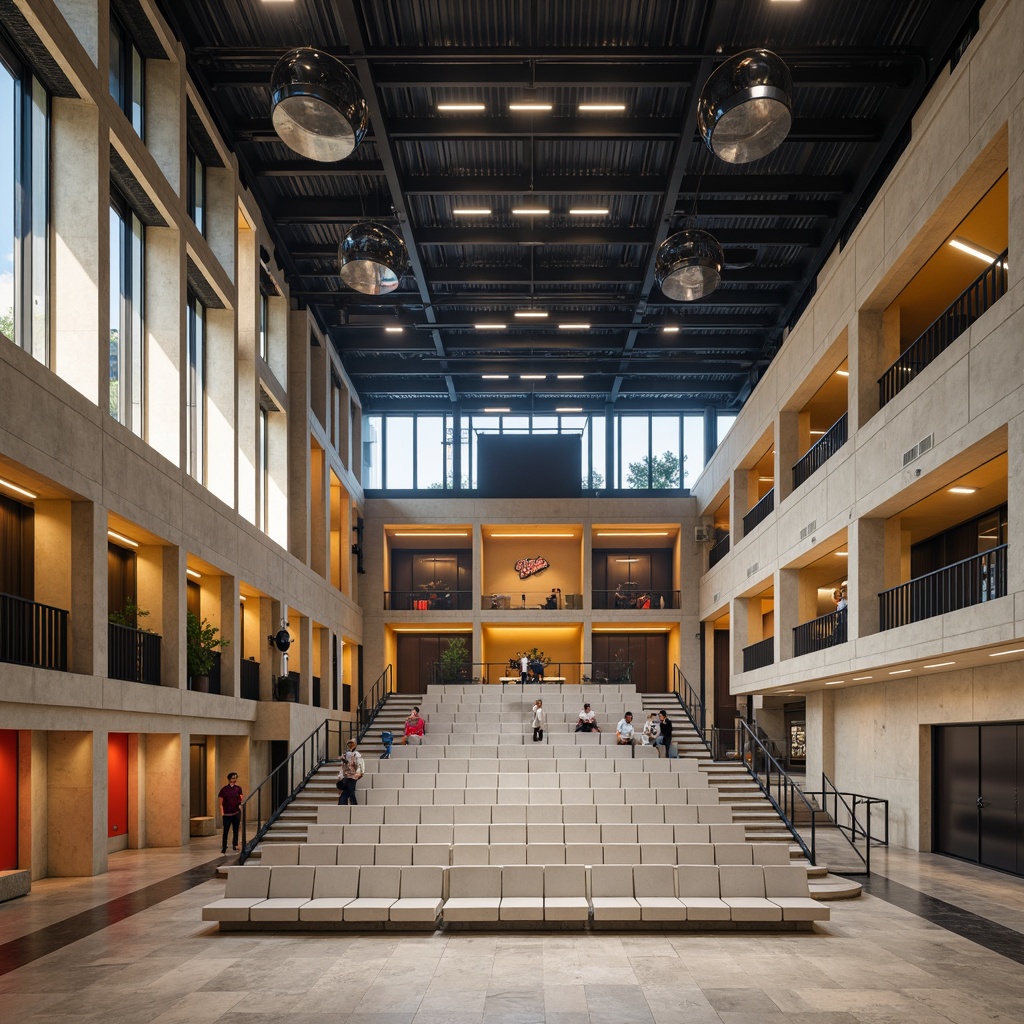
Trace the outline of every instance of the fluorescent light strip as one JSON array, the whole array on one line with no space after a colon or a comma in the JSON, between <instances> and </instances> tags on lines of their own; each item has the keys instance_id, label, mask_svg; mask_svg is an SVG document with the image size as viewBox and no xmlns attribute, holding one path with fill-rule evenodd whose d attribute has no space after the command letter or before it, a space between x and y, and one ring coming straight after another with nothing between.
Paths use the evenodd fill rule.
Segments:
<instances>
[{"instance_id":1,"label":"fluorescent light strip","mask_svg":"<svg viewBox=\"0 0 1024 1024\"><path fill-rule=\"evenodd\" d=\"M933 669L951 666L955 665L957 663L954 661L948 661L940 663L928 664L922 666L926 669Z\"/></svg>"},{"instance_id":2,"label":"fluorescent light strip","mask_svg":"<svg viewBox=\"0 0 1024 1024\"><path fill-rule=\"evenodd\" d=\"M952 247L985 262L990 265L996 261L996 254L988 252L980 247L968 242L962 240L958 238L954 238L947 243Z\"/></svg>"},{"instance_id":3,"label":"fluorescent light strip","mask_svg":"<svg viewBox=\"0 0 1024 1024\"><path fill-rule=\"evenodd\" d=\"M603 537L644 537L669 536L668 531L644 531L640 532L618 531L598 531L596 536Z\"/></svg>"},{"instance_id":4,"label":"fluorescent light strip","mask_svg":"<svg viewBox=\"0 0 1024 1024\"><path fill-rule=\"evenodd\" d=\"M539 102L516 102L509 104L508 109L513 112L550 112L552 109L552 104Z\"/></svg>"},{"instance_id":5,"label":"fluorescent light strip","mask_svg":"<svg viewBox=\"0 0 1024 1024\"><path fill-rule=\"evenodd\" d=\"M514 317L522 319L539 319L548 317L548 312L539 310L521 310L515 312Z\"/></svg>"},{"instance_id":6,"label":"fluorescent light strip","mask_svg":"<svg viewBox=\"0 0 1024 1024\"><path fill-rule=\"evenodd\" d=\"M493 532L488 536L495 538L575 538L575 533L544 533L504 532Z\"/></svg>"},{"instance_id":7,"label":"fluorescent light strip","mask_svg":"<svg viewBox=\"0 0 1024 1024\"><path fill-rule=\"evenodd\" d=\"M195 579L202 579L202 575L198 572L190 568L186 568L186 574L191 577Z\"/></svg>"},{"instance_id":8,"label":"fluorescent light strip","mask_svg":"<svg viewBox=\"0 0 1024 1024\"><path fill-rule=\"evenodd\" d=\"M108 529L107 536L110 538L128 545L133 548L139 548L139 543L119 533Z\"/></svg>"},{"instance_id":9,"label":"fluorescent light strip","mask_svg":"<svg viewBox=\"0 0 1024 1024\"><path fill-rule=\"evenodd\" d=\"M913 669L905 668L906 669L893 670L889 671L889 675L909 674Z\"/></svg>"},{"instance_id":10,"label":"fluorescent light strip","mask_svg":"<svg viewBox=\"0 0 1024 1024\"><path fill-rule=\"evenodd\" d=\"M404 328L400 326L389 326L385 328L385 333L403 333Z\"/></svg>"},{"instance_id":11,"label":"fluorescent light strip","mask_svg":"<svg viewBox=\"0 0 1024 1024\"><path fill-rule=\"evenodd\" d=\"M836 375L844 377L849 377L849 371L840 369L836 371Z\"/></svg>"},{"instance_id":12,"label":"fluorescent light strip","mask_svg":"<svg viewBox=\"0 0 1024 1024\"><path fill-rule=\"evenodd\" d=\"M615 103L611 102L603 103L594 102L592 103L580 103L577 110L582 113L607 112L624 112L626 108L624 103Z\"/></svg>"},{"instance_id":13,"label":"fluorescent light strip","mask_svg":"<svg viewBox=\"0 0 1024 1024\"><path fill-rule=\"evenodd\" d=\"M489 216L493 211L489 208L453 208L452 213L456 216Z\"/></svg>"},{"instance_id":14,"label":"fluorescent light strip","mask_svg":"<svg viewBox=\"0 0 1024 1024\"><path fill-rule=\"evenodd\" d=\"M961 495L967 495L975 493L977 489L975 488L960 486L955 486L948 489L949 493Z\"/></svg>"},{"instance_id":15,"label":"fluorescent light strip","mask_svg":"<svg viewBox=\"0 0 1024 1024\"><path fill-rule=\"evenodd\" d=\"M674 334L679 333L680 327L676 325L666 325L662 327L662 333L670 334Z\"/></svg>"},{"instance_id":16,"label":"fluorescent light strip","mask_svg":"<svg viewBox=\"0 0 1024 1024\"><path fill-rule=\"evenodd\" d=\"M606 208L590 208L583 207L579 208L570 208L569 213L573 216L607 216L610 211Z\"/></svg>"},{"instance_id":17,"label":"fluorescent light strip","mask_svg":"<svg viewBox=\"0 0 1024 1024\"><path fill-rule=\"evenodd\" d=\"M556 413L580 413L583 411L582 407L556 407Z\"/></svg>"},{"instance_id":18,"label":"fluorescent light strip","mask_svg":"<svg viewBox=\"0 0 1024 1024\"><path fill-rule=\"evenodd\" d=\"M5 479L0 478L0 485L13 492L30 499L36 499L38 495L11 482Z\"/></svg>"},{"instance_id":19,"label":"fluorescent light strip","mask_svg":"<svg viewBox=\"0 0 1024 1024\"><path fill-rule=\"evenodd\" d=\"M563 323L558 325L560 330L589 330L591 325L588 323Z\"/></svg>"},{"instance_id":20,"label":"fluorescent light strip","mask_svg":"<svg viewBox=\"0 0 1024 1024\"><path fill-rule=\"evenodd\" d=\"M505 330L508 326L503 323L478 323L474 324L475 330Z\"/></svg>"},{"instance_id":21,"label":"fluorescent light strip","mask_svg":"<svg viewBox=\"0 0 1024 1024\"><path fill-rule=\"evenodd\" d=\"M990 654L989 653L989 657L998 657L1022 653L1024 653L1024 647L1019 649L1014 649L1005 651L997 652Z\"/></svg>"},{"instance_id":22,"label":"fluorescent light strip","mask_svg":"<svg viewBox=\"0 0 1024 1024\"><path fill-rule=\"evenodd\" d=\"M467 531L448 532L436 531L396 531L391 535L397 537L465 537L470 535Z\"/></svg>"},{"instance_id":23,"label":"fluorescent light strip","mask_svg":"<svg viewBox=\"0 0 1024 1024\"><path fill-rule=\"evenodd\" d=\"M481 376L481 379L488 380L509 380L509 374L485 374Z\"/></svg>"},{"instance_id":24,"label":"fluorescent light strip","mask_svg":"<svg viewBox=\"0 0 1024 1024\"><path fill-rule=\"evenodd\" d=\"M436 109L440 112L481 112L486 110L485 104L481 103L438 103Z\"/></svg>"},{"instance_id":25,"label":"fluorescent light strip","mask_svg":"<svg viewBox=\"0 0 1024 1024\"><path fill-rule=\"evenodd\" d=\"M669 632L671 627L622 627L620 628L593 628L590 632L599 634L610 633L621 633L626 632L631 633L664 633Z\"/></svg>"},{"instance_id":26,"label":"fluorescent light strip","mask_svg":"<svg viewBox=\"0 0 1024 1024\"><path fill-rule=\"evenodd\" d=\"M841 685L845 680L835 680L831 681L824 682L826 686L830 686Z\"/></svg>"},{"instance_id":27,"label":"fluorescent light strip","mask_svg":"<svg viewBox=\"0 0 1024 1024\"><path fill-rule=\"evenodd\" d=\"M869 675L865 675L867 676L853 677L851 681L865 681L873 679L873 676Z\"/></svg>"},{"instance_id":28,"label":"fluorescent light strip","mask_svg":"<svg viewBox=\"0 0 1024 1024\"><path fill-rule=\"evenodd\" d=\"M839 551L835 552L836 556L839 557L843 558L848 557L848 552L846 551Z\"/></svg>"},{"instance_id":29,"label":"fluorescent light strip","mask_svg":"<svg viewBox=\"0 0 1024 1024\"><path fill-rule=\"evenodd\" d=\"M519 377L520 380L546 380L546 374L520 374Z\"/></svg>"},{"instance_id":30,"label":"fluorescent light strip","mask_svg":"<svg viewBox=\"0 0 1024 1024\"><path fill-rule=\"evenodd\" d=\"M512 209L511 212L513 215L532 216L538 216L549 215L551 211L549 208L534 208L518 207Z\"/></svg>"},{"instance_id":31,"label":"fluorescent light strip","mask_svg":"<svg viewBox=\"0 0 1024 1024\"><path fill-rule=\"evenodd\" d=\"M584 374L558 374L556 379L563 380L580 380L584 379Z\"/></svg>"},{"instance_id":32,"label":"fluorescent light strip","mask_svg":"<svg viewBox=\"0 0 1024 1024\"><path fill-rule=\"evenodd\" d=\"M511 411L509 407L486 407L482 410L486 413L494 414L501 413L508 413Z\"/></svg>"},{"instance_id":33,"label":"fluorescent light strip","mask_svg":"<svg viewBox=\"0 0 1024 1024\"><path fill-rule=\"evenodd\" d=\"M440 632L445 635L452 634L468 634L472 633L472 628L438 630L437 628L423 627L392 627L393 632L406 634L411 633L436 633Z\"/></svg>"}]
</instances>

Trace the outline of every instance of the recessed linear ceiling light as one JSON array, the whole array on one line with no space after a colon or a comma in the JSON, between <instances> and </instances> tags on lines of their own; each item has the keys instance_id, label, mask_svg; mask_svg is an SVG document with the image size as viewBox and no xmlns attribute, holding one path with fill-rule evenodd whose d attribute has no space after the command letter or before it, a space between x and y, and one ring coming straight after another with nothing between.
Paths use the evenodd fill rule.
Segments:
<instances>
[{"instance_id":1,"label":"recessed linear ceiling light","mask_svg":"<svg viewBox=\"0 0 1024 1024\"><path fill-rule=\"evenodd\" d=\"M518 379L525 380L542 380L546 379L546 374L520 374Z\"/></svg>"},{"instance_id":2,"label":"recessed linear ceiling light","mask_svg":"<svg viewBox=\"0 0 1024 1024\"><path fill-rule=\"evenodd\" d=\"M186 568L186 574L191 577L195 579L202 579L202 574L190 568Z\"/></svg>"},{"instance_id":3,"label":"recessed linear ceiling light","mask_svg":"<svg viewBox=\"0 0 1024 1024\"><path fill-rule=\"evenodd\" d=\"M556 407L556 413L580 413L583 411L582 407Z\"/></svg>"},{"instance_id":4,"label":"recessed linear ceiling light","mask_svg":"<svg viewBox=\"0 0 1024 1024\"><path fill-rule=\"evenodd\" d=\"M913 670L909 668L903 668L905 669L893 670L889 671L888 675L908 674Z\"/></svg>"},{"instance_id":5,"label":"recessed linear ceiling light","mask_svg":"<svg viewBox=\"0 0 1024 1024\"><path fill-rule=\"evenodd\" d=\"M549 215L551 211L547 208L538 207L534 208L522 207L514 207L511 211L512 215L537 216Z\"/></svg>"},{"instance_id":6,"label":"recessed linear ceiling light","mask_svg":"<svg viewBox=\"0 0 1024 1024\"><path fill-rule=\"evenodd\" d=\"M485 322L473 324L476 330L505 330L508 326L503 323L490 323Z\"/></svg>"},{"instance_id":7,"label":"recessed linear ceiling light","mask_svg":"<svg viewBox=\"0 0 1024 1024\"><path fill-rule=\"evenodd\" d=\"M810 430L808 434L816 436L823 435L827 432L819 429L817 430Z\"/></svg>"},{"instance_id":8,"label":"recessed linear ceiling light","mask_svg":"<svg viewBox=\"0 0 1024 1024\"><path fill-rule=\"evenodd\" d=\"M484 103L470 103L438 103L436 109L440 112L483 112L486 108Z\"/></svg>"},{"instance_id":9,"label":"recessed linear ceiling light","mask_svg":"<svg viewBox=\"0 0 1024 1024\"><path fill-rule=\"evenodd\" d=\"M456 216L489 216L492 212L491 208L479 207L477 208L469 207L467 208L453 208L452 213Z\"/></svg>"},{"instance_id":10,"label":"recessed linear ceiling light","mask_svg":"<svg viewBox=\"0 0 1024 1024\"><path fill-rule=\"evenodd\" d=\"M434 633L439 633L438 627L392 627L394 633L399 634ZM448 628L440 631L443 635L454 634L467 634L472 633L472 628Z\"/></svg>"},{"instance_id":11,"label":"recessed linear ceiling light","mask_svg":"<svg viewBox=\"0 0 1024 1024\"><path fill-rule=\"evenodd\" d=\"M137 548L140 546L138 542L121 534L111 530L107 530L107 537L128 545L133 548Z\"/></svg>"},{"instance_id":12,"label":"recessed linear ceiling light","mask_svg":"<svg viewBox=\"0 0 1024 1024\"><path fill-rule=\"evenodd\" d=\"M598 531L596 536L603 537L643 537L668 536L668 531Z\"/></svg>"},{"instance_id":13,"label":"recessed linear ceiling light","mask_svg":"<svg viewBox=\"0 0 1024 1024\"><path fill-rule=\"evenodd\" d=\"M848 557L848 551L837 551L835 553L836 557L844 558Z\"/></svg>"},{"instance_id":14,"label":"recessed linear ceiling light","mask_svg":"<svg viewBox=\"0 0 1024 1024\"><path fill-rule=\"evenodd\" d=\"M385 328L385 333L403 333L403 326L389 326Z\"/></svg>"},{"instance_id":15,"label":"recessed linear ceiling light","mask_svg":"<svg viewBox=\"0 0 1024 1024\"><path fill-rule=\"evenodd\" d=\"M954 661L948 661L940 663L928 664L922 666L926 669L933 669L951 666L955 665L957 663Z\"/></svg>"},{"instance_id":16,"label":"recessed linear ceiling light","mask_svg":"<svg viewBox=\"0 0 1024 1024\"><path fill-rule=\"evenodd\" d=\"M773 482L774 478L771 476L759 476L758 481L761 482Z\"/></svg>"},{"instance_id":17,"label":"recessed linear ceiling light","mask_svg":"<svg viewBox=\"0 0 1024 1024\"><path fill-rule=\"evenodd\" d=\"M849 371L840 369L836 371L836 375L845 377L849 377Z\"/></svg>"},{"instance_id":18,"label":"recessed linear ceiling light","mask_svg":"<svg viewBox=\"0 0 1024 1024\"><path fill-rule=\"evenodd\" d=\"M667 633L671 631L671 627L629 627L629 633ZM592 633L598 634L611 633L621 633L622 629L619 627L603 628L597 627L592 629Z\"/></svg>"},{"instance_id":19,"label":"recessed linear ceiling light","mask_svg":"<svg viewBox=\"0 0 1024 1024\"><path fill-rule=\"evenodd\" d=\"M679 333L680 329L679 325L666 325L662 327L662 333L670 334L674 334Z\"/></svg>"},{"instance_id":20,"label":"recessed linear ceiling light","mask_svg":"<svg viewBox=\"0 0 1024 1024\"><path fill-rule=\"evenodd\" d=\"M989 654L989 657L998 657L1015 654L1024 653L1024 648L1019 648L1005 651L997 652Z\"/></svg>"},{"instance_id":21,"label":"recessed linear ceiling light","mask_svg":"<svg viewBox=\"0 0 1024 1024\"><path fill-rule=\"evenodd\" d=\"M623 563L635 563L641 560L638 558L615 558L616 562Z\"/></svg>"},{"instance_id":22,"label":"recessed linear ceiling light","mask_svg":"<svg viewBox=\"0 0 1024 1024\"><path fill-rule=\"evenodd\" d=\"M949 487L949 493L961 495L967 495L975 493L977 489L976 488L960 486Z\"/></svg>"},{"instance_id":23,"label":"recessed linear ceiling light","mask_svg":"<svg viewBox=\"0 0 1024 1024\"><path fill-rule=\"evenodd\" d=\"M467 531L455 531L451 532L433 531L396 531L392 536L401 537L465 537L470 535Z\"/></svg>"},{"instance_id":24,"label":"recessed linear ceiling light","mask_svg":"<svg viewBox=\"0 0 1024 1024\"><path fill-rule=\"evenodd\" d=\"M540 310L521 310L515 312L514 317L522 319L540 319L548 317L548 312Z\"/></svg>"},{"instance_id":25,"label":"recessed linear ceiling light","mask_svg":"<svg viewBox=\"0 0 1024 1024\"><path fill-rule=\"evenodd\" d=\"M588 323L584 323L562 323L558 325L560 330L589 330L591 325Z\"/></svg>"},{"instance_id":26,"label":"recessed linear ceiling light","mask_svg":"<svg viewBox=\"0 0 1024 1024\"><path fill-rule=\"evenodd\" d=\"M484 374L480 379L489 380L508 380L510 375L506 374Z\"/></svg>"},{"instance_id":27,"label":"recessed linear ceiling light","mask_svg":"<svg viewBox=\"0 0 1024 1024\"><path fill-rule=\"evenodd\" d=\"M834 680L832 681L828 681L823 685L830 686L841 685L845 680Z\"/></svg>"},{"instance_id":28,"label":"recessed linear ceiling light","mask_svg":"<svg viewBox=\"0 0 1024 1024\"><path fill-rule=\"evenodd\" d=\"M508 413L511 411L509 407L485 407L483 411L486 413Z\"/></svg>"},{"instance_id":29,"label":"recessed linear ceiling light","mask_svg":"<svg viewBox=\"0 0 1024 1024\"><path fill-rule=\"evenodd\" d=\"M852 677L851 681L865 681L873 679L873 676L869 675L857 677Z\"/></svg>"},{"instance_id":30,"label":"recessed linear ceiling light","mask_svg":"<svg viewBox=\"0 0 1024 1024\"><path fill-rule=\"evenodd\" d=\"M606 216L610 213L608 208L588 207L581 207L577 208L570 208L569 213L573 216Z\"/></svg>"},{"instance_id":31,"label":"recessed linear ceiling light","mask_svg":"<svg viewBox=\"0 0 1024 1024\"><path fill-rule=\"evenodd\" d=\"M556 379L563 380L580 380L584 379L584 374L558 374Z\"/></svg>"},{"instance_id":32,"label":"recessed linear ceiling light","mask_svg":"<svg viewBox=\"0 0 1024 1024\"><path fill-rule=\"evenodd\" d=\"M510 103L508 107L509 111L516 112L550 112L552 109L552 104L543 102L532 102L521 101Z\"/></svg>"},{"instance_id":33,"label":"recessed linear ceiling light","mask_svg":"<svg viewBox=\"0 0 1024 1024\"><path fill-rule=\"evenodd\" d=\"M546 533L542 532L492 532L489 536L493 538L541 538L545 539L560 538L574 538L575 534L571 532Z\"/></svg>"},{"instance_id":34,"label":"recessed linear ceiling light","mask_svg":"<svg viewBox=\"0 0 1024 1024\"><path fill-rule=\"evenodd\" d=\"M608 113L615 112L624 112L627 106L623 103L608 102L603 103L594 102L592 103L580 103L577 110L582 113L599 112L604 112Z\"/></svg>"},{"instance_id":35,"label":"recessed linear ceiling light","mask_svg":"<svg viewBox=\"0 0 1024 1024\"><path fill-rule=\"evenodd\" d=\"M36 499L38 495L5 479L0 478L0 486L30 499Z\"/></svg>"},{"instance_id":36,"label":"recessed linear ceiling light","mask_svg":"<svg viewBox=\"0 0 1024 1024\"><path fill-rule=\"evenodd\" d=\"M990 265L996 261L997 255L974 244L958 238L950 239L948 244L952 247L985 262ZM1007 268L1005 263L1000 266L1005 269Z\"/></svg>"}]
</instances>

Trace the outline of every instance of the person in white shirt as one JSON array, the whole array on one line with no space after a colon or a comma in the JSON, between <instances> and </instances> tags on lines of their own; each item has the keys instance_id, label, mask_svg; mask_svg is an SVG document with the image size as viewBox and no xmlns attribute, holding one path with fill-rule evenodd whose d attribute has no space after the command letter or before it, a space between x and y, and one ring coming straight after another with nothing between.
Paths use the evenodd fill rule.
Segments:
<instances>
[{"instance_id":1,"label":"person in white shirt","mask_svg":"<svg viewBox=\"0 0 1024 1024\"><path fill-rule=\"evenodd\" d=\"M524 654L520 656L521 683L524 684L527 682L530 665L530 660L528 655Z\"/></svg>"},{"instance_id":2,"label":"person in white shirt","mask_svg":"<svg viewBox=\"0 0 1024 1024\"><path fill-rule=\"evenodd\" d=\"M622 720L618 723L616 733L617 745L632 745L636 742L635 729L632 722L633 716L631 712L626 712Z\"/></svg>"},{"instance_id":3,"label":"person in white shirt","mask_svg":"<svg viewBox=\"0 0 1024 1024\"><path fill-rule=\"evenodd\" d=\"M643 745L653 745L659 733L659 728L656 714L652 711L648 716L643 727L641 740Z\"/></svg>"},{"instance_id":4,"label":"person in white shirt","mask_svg":"<svg viewBox=\"0 0 1024 1024\"><path fill-rule=\"evenodd\" d=\"M347 749L342 755L342 766L337 778L337 787L340 791L339 804L357 804L355 792L358 780L363 776L365 768L363 757L357 749L357 743L355 739L349 739L347 743Z\"/></svg>"},{"instance_id":5,"label":"person in white shirt","mask_svg":"<svg viewBox=\"0 0 1024 1024\"><path fill-rule=\"evenodd\" d=\"M585 703L578 717L579 720L575 730L577 732L601 732L600 728L596 723L596 716L589 703Z\"/></svg>"},{"instance_id":6,"label":"person in white shirt","mask_svg":"<svg viewBox=\"0 0 1024 1024\"><path fill-rule=\"evenodd\" d=\"M543 740L544 721L544 711L541 698L538 698L532 708L533 718L532 717L533 741L539 741Z\"/></svg>"}]
</instances>

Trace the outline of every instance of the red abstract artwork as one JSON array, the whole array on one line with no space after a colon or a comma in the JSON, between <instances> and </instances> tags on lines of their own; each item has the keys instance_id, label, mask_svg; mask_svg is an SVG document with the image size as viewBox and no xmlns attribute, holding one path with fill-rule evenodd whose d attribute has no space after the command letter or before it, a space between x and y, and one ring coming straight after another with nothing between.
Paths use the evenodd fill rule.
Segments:
<instances>
[{"instance_id":1,"label":"red abstract artwork","mask_svg":"<svg viewBox=\"0 0 1024 1024\"><path fill-rule=\"evenodd\" d=\"M519 575L520 579L525 579L529 577L540 573L549 568L549 563L542 557L537 557L533 558L525 558L517 560L514 566Z\"/></svg>"}]
</instances>

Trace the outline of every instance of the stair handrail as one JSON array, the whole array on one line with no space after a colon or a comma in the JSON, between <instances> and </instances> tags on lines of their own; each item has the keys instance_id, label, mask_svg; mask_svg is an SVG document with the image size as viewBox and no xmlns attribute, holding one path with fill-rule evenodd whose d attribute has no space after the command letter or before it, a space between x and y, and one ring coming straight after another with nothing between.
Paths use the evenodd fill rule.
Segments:
<instances>
[{"instance_id":1,"label":"stair handrail","mask_svg":"<svg viewBox=\"0 0 1024 1024\"><path fill-rule=\"evenodd\" d=\"M806 792L809 797L820 797L823 809L829 814L835 827L847 841L864 865L866 875L870 875L871 845L889 846L889 803L887 799L839 790L823 771L821 792ZM882 839L872 834L872 810L877 806L884 807L884 826ZM859 806L866 808L865 823L860 823L857 811ZM841 805L849 820L849 825L840 820L839 812ZM857 839L864 839L864 853L857 847ZM832 805L831 813L828 808L830 798Z\"/></svg>"},{"instance_id":2,"label":"stair handrail","mask_svg":"<svg viewBox=\"0 0 1024 1024\"><path fill-rule=\"evenodd\" d=\"M389 663L368 691L364 695L357 708L356 714L357 738L361 741L372 724L390 694L395 692L395 687L393 666Z\"/></svg>"},{"instance_id":3,"label":"stair handrail","mask_svg":"<svg viewBox=\"0 0 1024 1024\"><path fill-rule=\"evenodd\" d=\"M816 818L823 810L814 806L797 784L789 775L747 721L738 717L736 723L745 738L740 750L749 750L751 756L749 761L743 756L741 762L779 815L783 823L812 865L816 865ZM793 817L794 808L801 805L808 811L810 823L810 845L807 844L797 829ZM759 765L764 765L764 779L762 779Z\"/></svg>"},{"instance_id":4,"label":"stair handrail","mask_svg":"<svg viewBox=\"0 0 1024 1024\"><path fill-rule=\"evenodd\" d=\"M355 723L328 719L324 721L261 782L243 802L241 808L239 864L244 864L270 828L318 769L332 757L339 757L348 740L355 737L356 729ZM289 792L274 805L275 788L288 785ZM248 838L250 819L256 828L252 838ZM265 802L269 812L265 820L262 816ZM332 748L332 733L336 734L337 742Z\"/></svg>"},{"instance_id":5,"label":"stair handrail","mask_svg":"<svg viewBox=\"0 0 1024 1024\"><path fill-rule=\"evenodd\" d=\"M711 747L706 735L706 706L698 693L688 681L678 665L674 663L673 670L672 691L676 694L683 709L700 738L710 753Z\"/></svg>"}]
</instances>

